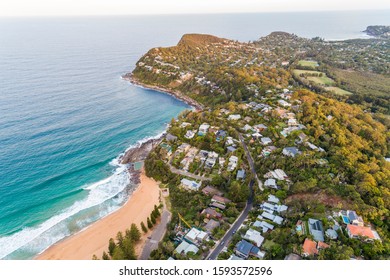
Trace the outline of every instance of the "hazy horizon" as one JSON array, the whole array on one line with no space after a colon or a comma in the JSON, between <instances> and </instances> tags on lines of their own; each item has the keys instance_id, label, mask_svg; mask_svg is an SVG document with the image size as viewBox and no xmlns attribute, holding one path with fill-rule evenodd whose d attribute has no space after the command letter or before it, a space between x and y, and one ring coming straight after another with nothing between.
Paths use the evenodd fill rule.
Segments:
<instances>
[{"instance_id":1,"label":"hazy horizon","mask_svg":"<svg viewBox=\"0 0 390 280\"><path fill-rule=\"evenodd\" d=\"M341 1L335 0L320 1L300 0L293 1L287 0L275 0L271 1L263 0L225 0L222 5L220 0L189 0L185 1L175 0L145 0L137 2L122 0L16 0L3 0L0 4L0 17L47 17L92 16L115 16L138 15L163 15L186 14L257 13L294 12L315 12L338 11L349 11L386 10L390 9L390 2L382 0L366 0L357 2L352 0Z\"/></svg>"}]
</instances>

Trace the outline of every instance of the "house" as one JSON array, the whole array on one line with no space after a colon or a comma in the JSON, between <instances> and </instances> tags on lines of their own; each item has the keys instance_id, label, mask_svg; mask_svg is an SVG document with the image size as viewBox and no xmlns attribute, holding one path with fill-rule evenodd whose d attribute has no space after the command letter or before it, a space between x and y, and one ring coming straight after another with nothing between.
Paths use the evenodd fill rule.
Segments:
<instances>
[{"instance_id":1,"label":"house","mask_svg":"<svg viewBox=\"0 0 390 280\"><path fill-rule=\"evenodd\" d=\"M247 115L244 119L244 121L248 122L252 121L252 118L248 116Z\"/></svg>"},{"instance_id":2,"label":"house","mask_svg":"<svg viewBox=\"0 0 390 280\"><path fill-rule=\"evenodd\" d=\"M256 132L251 135L254 140L256 140L262 137L262 135L260 133Z\"/></svg>"},{"instance_id":3,"label":"house","mask_svg":"<svg viewBox=\"0 0 390 280\"><path fill-rule=\"evenodd\" d=\"M216 134L216 141L219 142L219 141L227 136L227 132L223 130L218 130Z\"/></svg>"},{"instance_id":4,"label":"house","mask_svg":"<svg viewBox=\"0 0 390 280\"><path fill-rule=\"evenodd\" d=\"M248 132L246 131L253 130L252 126L251 126L247 124L242 128L242 130Z\"/></svg>"},{"instance_id":5,"label":"house","mask_svg":"<svg viewBox=\"0 0 390 280\"><path fill-rule=\"evenodd\" d=\"M201 215L205 215L208 219L213 218L220 219L222 218L222 214L213 209L209 207L205 209L201 212Z\"/></svg>"},{"instance_id":6,"label":"house","mask_svg":"<svg viewBox=\"0 0 390 280\"><path fill-rule=\"evenodd\" d=\"M232 171L236 169L238 162L238 157L236 156L231 156L229 159L228 167L227 169L228 171Z\"/></svg>"},{"instance_id":7,"label":"house","mask_svg":"<svg viewBox=\"0 0 390 280\"><path fill-rule=\"evenodd\" d=\"M245 170L243 169L239 170L238 170L236 178L236 180L244 180L245 178Z\"/></svg>"},{"instance_id":8,"label":"house","mask_svg":"<svg viewBox=\"0 0 390 280\"><path fill-rule=\"evenodd\" d=\"M203 135L207 134L208 130L210 127L210 125L205 123L203 124L201 124L198 131L198 135L201 136L205 136Z\"/></svg>"},{"instance_id":9,"label":"house","mask_svg":"<svg viewBox=\"0 0 390 280\"><path fill-rule=\"evenodd\" d=\"M175 250L176 252L180 254L184 253L184 255L187 255L187 253L191 252L195 254L199 251L198 247L193 244L190 243L184 240L178 245L178 246Z\"/></svg>"},{"instance_id":10,"label":"house","mask_svg":"<svg viewBox=\"0 0 390 280\"><path fill-rule=\"evenodd\" d=\"M191 126L191 124L187 122L184 122L180 124L180 128L184 128L188 126Z\"/></svg>"},{"instance_id":11,"label":"house","mask_svg":"<svg viewBox=\"0 0 390 280\"><path fill-rule=\"evenodd\" d=\"M242 240L236 244L235 249L235 254L239 257L246 259L250 256L254 256L259 258L263 258L265 254L265 253L260 251L260 249L252 244L245 240Z\"/></svg>"},{"instance_id":12,"label":"house","mask_svg":"<svg viewBox=\"0 0 390 280\"><path fill-rule=\"evenodd\" d=\"M333 229L328 229L325 231L325 235L330 239L334 240L338 238L338 236L337 232Z\"/></svg>"},{"instance_id":13,"label":"house","mask_svg":"<svg viewBox=\"0 0 390 280\"><path fill-rule=\"evenodd\" d=\"M273 171L271 171L269 172L264 175L265 178L274 178L278 180L284 180L288 179L288 177L286 173L282 170L281 169L277 169Z\"/></svg>"},{"instance_id":14,"label":"house","mask_svg":"<svg viewBox=\"0 0 390 280\"><path fill-rule=\"evenodd\" d=\"M297 126L298 124L297 120L294 118L290 119L288 119L288 123L287 121L288 126Z\"/></svg>"},{"instance_id":15,"label":"house","mask_svg":"<svg viewBox=\"0 0 390 280\"><path fill-rule=\"evenodd\" d=\"M229 121L235 121L240 119L241 117L241 115L239 114L231 114L233 115L229 115L228 118Z\"/></svg>"},{"instance_id":16,"label":"house","mask_svg":"<svg viewBox=\"0 0 390 280\"><path fill-rule=\"evenodd\" d=\"M267 179L264 184L266 188L267 187L274 188L274 189L278 189L278 187L276 183L276 180L274 179Z\"/></svg>"},{"instance_id":17,"label":"house","mask_svg":"<svg viewBox=\"0 0 390 280\"><path fill-rule=\"evenodd\" d=\"M230 153L234 153L232 152L236 151L236 148L232 146L228 146L227 149L227 151Z\"/></svg>"},{"instance_id":18,"label":"house","mask_svg":"<svg viewBox=\"0 0 390 280\"><path fill-rule=\"evenodd\" d=\"M228 260L245 260L242 258L238 257L234 254L232 254L229 258Z\"/></svg>"},{"instance_id":19,"label":"house","mask_svg":"<svg viewBox=\"0 0 390 280\"><path fill-rule=\"evenodd\" d=\"M187 178L183 178L181 181L182 188L183 186L184 188L189 190L198 191L201 185L201 182L198 182L186 179Z\"/></svg>"},{"instance_id":20,"label":"house","mask_svg":"<svg viewBox=\"0 0 390 280\"><path fill-rule=\"evenodd\" d=\"M244 237L244 239L246 239L255 243L257 247L261 247L262 242L263 244L264 238L265 237L261 236L260 232L257 231L253 229L248 229Z\"/></svg>"},{"instance_id":21,"label":"house","mask_svg":"<svg viewBox=\"0 0 390 280\"><path fill-rule=\"evenodd\" d=\"M316 242L311 240L307 238L306 238L303 245L303 255L306 257L311 256L318 255L317 244Z\"/></svg>"},{"instance_id":22,"label":"house","mask_svg":"<svg viewBox=\"0 0 390 280\"><path fill-rule=\"evenodd\" d=\"M363 227L364 226L364 222L361 216L358 216L355 211L348 210L347 212L348 216L349 219L351 224Z\"/></svg>"},{"instance_id":23,"label":"house","mask_svg":"<svg viewBox=\"0 0 390 280\"><path fill-rule=\"evenodd\" d=\"M172 153L172 147L166 143L165 144L164 142L160 144L160 147L167 152L167 156L170 157Z\"/></svg>"},{"instance_id":24,"label":"house","mask_svg":"<svg viewBox=\"0 0 390 280\"><path fill-rule=\"evenodd\" d=\"M218 202L213 202L210 204L208 205L213 208L217 208L221 210L225 210L226 208L226 206L225 205Z\"/></svg>"},{"instance_id":25,"label":"house","mask_svg":"<svg viewBox=\"0 0 390 280\"><path fill-rule=\"evenodd\" d=\"M215 165L218 158L218 154L214 152L210 152L208 155L208 157L205 163L205 167L208 168L213 168Z\"/></svg>"},{"instance_id":26,"label":"house","mask_svg":"<svg viewBox=\"0 0 390 280\"><path fill-rule=\"evenodd\" d=\"M311 219L311 217L308 221L309 231L315 241L322 241L323 243L324 239L323 226L321 221L315 219Z\"/></svg>"},{"instance_id":27,"label":"house","mask_svg":"<svg viewBox=\"0 0 390 280\"><path fill-rule=\"evenodd\" d=\"M262 137L261 140L260 140L263 145L268 145L272 143L272 140L268 137Z\"/></svg>"},{"instance_id":28,"label":"house","mask_svg":"<svg viewBox=\"0 0 390 280\"><path fill-rule=\"evenodd\" d=\"M274 229L274 225L267 223L269 222L263 221L256 221L253 225L254 227L261 228L263 232L264 233L265 233L269 230L273 230Z\"/></svg>"},{"instance_id":29,"label":"house","mask_svg":"<svg viewBox=\"0 0 390 280\"><path fill-rule=\"evenodd\" d=\"M227 139L225 143L225 145L230 146L234 145L234 141L233 137L229 137L225 138Z\"/></svg>"},{"instance_id":30,"label":"house","mask_svg":"<svg viewBox=\"0 0 390 280\"><path fill-rule=\"evenodd\" d=\"M360 226L349 224L348 224L346 229L347 229L348 236L351 238L365 238L368 240L380 239L379 235L370 228L368 227Z\"/></svg>"},{"instance_id":31,"label":"house","mask_svg":"<svg viewBox=\"0 0 390 280\"><path fill-rule=\"evenodd\" d=\"M205 232L194 227L184 236L184 238L185 240L193 244L199 244L197 243L204 241L207 237L209 235Z\"/></svg>"},{"instance_id":32,"label":"house","mask_svg":"<svg viewBox=\"0 0 390 280\"><path fill-rule=\"evenodd\" d=\"M207 186L203 188L202 191L205 195L217 195L222 196L223 193L217 189L211 186Z\"/></svg>"},{"instance_id":33,"label":"house","mask_svg":"<svg viewBox=\"0 0 390 280\"><path fill-rule=\"evenodd\" d=\"M284 100L280 99L279 101L278 99L278 104L284 107L289 107L292 105Z\"/></svg>"},{"instance_id":34,"label":"house","mask_svg":"<svg viewBox=\"0 0 390 280\"><path fill-rule=\"evenodd\" d=\"M285 257L284 260L301 260L301 257L299 255L292 253L291 253Z\"/></svg>"},{"instance_id":35,"label":"house","mask_svg":"<svg viewBox=\"0 0 390 280\"><path fill-rule=\"evenodd\" d=\"M190 130L188 130L184 136L184 137L188 139L192 139L195 135L196 131Z\"/></svg>"},{"instance_id":36,"label":"house","mask_svg":"<svg viewBox=\"0 0 390 280\"><path fill-rule=\"evenodd\" d=\"M255 125L254 128L259 132L261 132L267 129L267 126L263 124L257 124L259 125Z\"/></svg>"},{"instance_id":37,"label":"house","mask_svg":"<svg viewBox=\"0 0 390 280\"><path fill-rule=\"evenodd\" d=\"M319 250L329 248L330 246L326 243L319 241L317 244L317 249Z\"/></svg>"},{"instance_id":38,"label":"house","mask_svg":"<svg viewBox=\"0 0 390 280\"><path fill-rule=\"evenodd\" d=\"M273 151L277 149L275 146L266 146L262 151L262 156L266 157L270 155Z\"/></svg>"},{"instance_id":39,"label":"house","mask_svg":"<svg viewBox=\"0 0 390 280\"><path fill-rule=\"evenodd\" d=\"M294 157L299 154L300 154L300 151L295 147L287 147L283 149L282 153L287 156Z\"/></svg>"},{"instance_id":40,"label":"house","mask_svg":"<svg viewBox=\"0 0 390 280\"><path fill-rule=\"evenodd\" d=\"M279 199L275 196L271 194L268 196L268 201L272 203L279 203Z\"/></svg>"},{"instance_id":41,"label":"house","mask_svg":"<svg viewBox=\"0 0 390 280\"><path fill-rule=\"evenodd\" d=\"M273 222L279 225L281 225L283 221L283 218L277 215L274 215L267 212L263 212L261 215L261 216L258 216L258 218L260 217L261 218L262 217L272 221Z\"/></svg>"},{"instance_id":42,"label":"house","mask_svg":"<svg viewBox=\"0 0 390 280\"><path fill-rule=\"evenodd\" d=\"M177 141L177 136L175 136L171 134L168 133L168 134L164 137L168 140L166 141L173 142Z\"/></svg>"},{"instance_id":43,"label":"house","mask_svg":"<svg viewBox=\"0 0 390 280\"><path fill-rule=\"evenodd\" d=\"M213 230L214 229L220 226L220 222L216 221L217 220L210 219L204 227L205 228L207 232L211 233Z\"/></svg>"},{"instance_id":44,"label":"house","mask_svg":"<svg viewBox=\"0 0 390 280\"><path fill-rule=\"evenodd\" d=\"M300 140L300 142L304 142L307 141L308 137L305 133L301 132L298 136L298 137Z\"/></svg>"},{"instance_id":45,"label":"house","mask_svg":"<svg viewBox=\"0 0 390 280\"><path fill-rule=\"evenodd\" d=\"M224 204L230 203L232 201L224 197L216 195L214 195L211 200L212 202L216 202Z\"/></svg>"},{"instance_id":46,"label":"house","mask_svg":"<svg viewBox=\"0 0 390 280\"><path fill-rule=\"evenodd\" d=\"M181 144L177 149L177 153L187 153L188 151L191 147L189 144L185 143Z\"/></svg>"}]
</instances>

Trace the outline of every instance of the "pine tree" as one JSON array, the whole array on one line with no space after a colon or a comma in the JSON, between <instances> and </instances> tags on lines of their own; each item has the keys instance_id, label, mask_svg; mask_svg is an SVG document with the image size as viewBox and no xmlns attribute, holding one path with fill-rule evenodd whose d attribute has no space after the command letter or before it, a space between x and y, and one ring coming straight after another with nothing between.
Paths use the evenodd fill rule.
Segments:
<instances>
[{"instance_id":1,"label":"pine tree","mask_svg":"<svg viewBox=\"0 0 390 280\"><path fill-rule=\"evenodd\" d=\"M147 219L147 224L149 229L150 229L154 226L153 225L149 217Z\"/></svg>"},{"instance_id":2,"label":"pine tree","mask_svg":"<svg viewBox=\"0 0 390 280\"><path fill-rule=\"evenodd\" d=\"M154 216L152 212L151 217L151 221L154 226L156 223L156 219L155 214Z\"/></svg>"},{"instance_id":3,"label":"pine tree","mask_svg":"<svg viewBox=\"0 0 390 280\"><path fill-rule=\"evenodd\" d=\"M123 244L124 238L122 232L118 232L117 234L117 238L116 236L118 242L118 246L122 248L123 250Z\"/></svg>"},{"instance_id":4,"label":"pine tree","mask_svg":"<svg viewBox=\"0 0 390 280\"><path fill-rule=\"evenodd\" d=\"M146 233L147 233L148 230L144 223L145 222L141 222L141 227L143 232Z\"/></svg>"},{"instance_id":5,"label":"pine tree","mask_svg":"<svg viewBox=\"0 0 390 280\"><path fill-rule=\"evenodd\" d=\"M141 238L141 234L139 230L135 224L133 224L135 223L131 224L130 233L130 239L134 242L138 242Z\"/></svg>"},{"instance_id":6,"label":"pine tree","mask_svg":"<svg viewBox=\"0 0 390 280\"><path fill-rule=\"evenodd\" d=\"M154 205L154 209L153 212L155 213L155 217L157 218L160 217L161 214L158 207L156 206L158 205Z\"/></svg>"},{"instance_id":7,"label":"pine tree","mask_svg":"<svg viewBox=\"0 0 390 280\"><path fill-rule=\"evenodd\" d=\"M134 243L129 239L125 239L123 243L123 247L124 259L129 260L133 260L137 259L136 256L134 247Z\"/></svg>"},{"instance_id":8,"label":"pine tree","mask_svg":"<svg viewBox=\"0 0 390 280\"><path fill-rule=\"evenodd\" d=\"M124 252L121 247L117 246L114 251L112 259L115 260L124 260L125 258Z\"/></svg>"},{"instance_id":9,"label":"pine tree","mask_svg":"<svg viewBox=\"0 0 390 280\"><path fill-rule=\"evenodd\" d=\"M112 258L115 249L116 247L116 246L115 242L113 238L110 238L109 243L108 249L108 253Z\"/></svg>"},{"instance_id":10,"label":"pine tree","mask_svg":"<svg viewBox=\"0 0 390 280\"><path fill-rule=\"evenodd\" d=\"M108 254L107 255L106 251L104 251L102 257L103 260L110 260L110 258Z\"/></svg>"}]
</instances>

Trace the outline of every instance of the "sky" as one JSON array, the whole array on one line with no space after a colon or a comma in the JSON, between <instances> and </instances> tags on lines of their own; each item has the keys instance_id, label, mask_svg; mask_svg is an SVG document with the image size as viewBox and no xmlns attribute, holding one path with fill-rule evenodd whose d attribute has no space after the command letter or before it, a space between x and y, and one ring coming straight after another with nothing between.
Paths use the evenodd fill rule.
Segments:
<instances>
[{"instance_id":1,"label":"sky","mask_svg":"<svg viewBox=\"0 0 390 280\"><path fill-rule=\"evenodd\" d=\"M268 12L320 11L349 10L375 10L390 9L390 0L0 0L0 17L27 16L67 16L90 15L121 15L144 14L178 14L201 13Z\"/></svg>"}]
</instances>

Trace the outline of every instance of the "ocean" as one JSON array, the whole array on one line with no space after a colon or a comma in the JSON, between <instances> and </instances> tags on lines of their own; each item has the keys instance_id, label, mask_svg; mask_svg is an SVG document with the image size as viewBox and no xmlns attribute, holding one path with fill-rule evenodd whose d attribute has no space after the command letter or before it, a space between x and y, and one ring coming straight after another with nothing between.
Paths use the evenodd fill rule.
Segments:
<instances>
[{"instance_id":1,"label":"ocean","mask_svg":"<svg viewBox=\"0 0 390 280\"><path fill-rule=\"evenodd\" d=\"M360 12L286 13L155 16L33 18L0 18L0 259L30 259L58 241L85 228L93 222L118 209L126 200L134 186L129 185L130 179L125 167L118 163L118 156L131 146L162 133L170 121L189 106L165 94L134 86L121 79L121 75L131 71L139 58L152 47L175 45L184 33L206 33L242 41L252 41L273 31L285 31L309 38L318 36L330 40L357 38L368 38L361 31L368 25L390 25L390 11L366 11Z\"/></svg>"}]
</instances>

